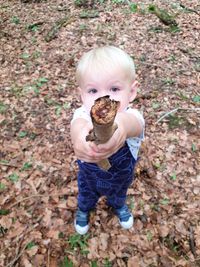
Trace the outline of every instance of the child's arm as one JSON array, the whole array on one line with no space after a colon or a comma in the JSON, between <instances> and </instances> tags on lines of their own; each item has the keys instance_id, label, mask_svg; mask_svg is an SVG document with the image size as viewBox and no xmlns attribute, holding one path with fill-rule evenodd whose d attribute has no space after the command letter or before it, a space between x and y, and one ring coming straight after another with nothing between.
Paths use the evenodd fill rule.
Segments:
<instances>
[{"instance_id":1,"label":"child's arm","mask_svg":"<svg viewBox=\"0 0 200 267\"><path fill-rule=\"evenodd\" d=\"M71 133L71 138L75 154L77 158L86 162L96 163L100 161L102 159L106 158L105 152L101 153L98 152L98 148L97 147L94 143L90 142L86 142L86 137L91 129L93 128L92 124L86 120L82 118L77 118L72 122L70 131Z\"/></svg>"},{"instance_id":2,"label":"child's arm","mask_svg":"<svg viewBox=\"0 0 200 267\"><path fill-rule=\"evenodd\" d=\"M92 124L85 119L79 118L72 122L71 129L71 137L74 148L75 155L79 159L87 162L96 163L103 159L110 157L113 154L118 151L119 148L122 147L126 139L130 137L139 136L142 132L143 128L142 124L134 114L126 112L121 112L117 114L117 115L115 120L118 126L117 130L115 131L113 135L108 142L104 144L96 145L92 142L86 142L85 139L89 132L92 128Z\"/></svg>"},{"instance_id":3,"label":"child's arm","mask_svg":"<svg viewBox=\"0 0 200 267\"><path fill-rule=\"evenodd\" d=\"M142 123L134 114L126 112L118 112L115 121L118 126L117 130L115 131L113 135L107 143L103 144L99 144L98 147L99 152L103 152L107 153L107 157L111 156L113 154L118 151L120 147L122 147L125 142L127 138L140 136L143 130L143 126Z\"/></svg>"}]
</instances>

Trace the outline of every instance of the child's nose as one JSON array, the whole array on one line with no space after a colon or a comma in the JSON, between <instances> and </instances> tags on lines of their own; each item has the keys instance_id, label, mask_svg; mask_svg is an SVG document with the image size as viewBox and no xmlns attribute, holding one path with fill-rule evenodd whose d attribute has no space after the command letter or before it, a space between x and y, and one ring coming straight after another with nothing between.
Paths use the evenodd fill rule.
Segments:
<instances>
[{"instance_id":1,"label":"child's nose","mask_svg":"<svg viewBox=\"0 0 200 267\"><path fill-rule=\"evenodd\" d=\"M110 94L105 90L101 92L99 97L102 97L108 95L110 96Z\"/></svg>"}]
</instances>

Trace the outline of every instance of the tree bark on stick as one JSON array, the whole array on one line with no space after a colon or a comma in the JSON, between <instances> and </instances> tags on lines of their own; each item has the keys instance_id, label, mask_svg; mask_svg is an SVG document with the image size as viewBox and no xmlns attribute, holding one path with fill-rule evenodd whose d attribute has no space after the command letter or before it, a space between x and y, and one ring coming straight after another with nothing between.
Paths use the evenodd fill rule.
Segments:
<instances>
[{"instance_id":1,"label":"tree bark on stick","mask_svg":"<svg viewBox=\"0 0 200 267\"><path fill-rule=\"evenodd\" d=\"M90 113L93 125L93 128L86 137L86 141L94 141L96 145L97 144L102 144L107 142L112 136L114 132L117 128L117 124L114 124L114 120L118 110L120 103L119 101L111 100L109 96L104 96L97 99L91 109ZM108 159L102 159L97 165L101 168L105 170L107 170L111 167L110 163Z\"/></svg>"}]
</instances>

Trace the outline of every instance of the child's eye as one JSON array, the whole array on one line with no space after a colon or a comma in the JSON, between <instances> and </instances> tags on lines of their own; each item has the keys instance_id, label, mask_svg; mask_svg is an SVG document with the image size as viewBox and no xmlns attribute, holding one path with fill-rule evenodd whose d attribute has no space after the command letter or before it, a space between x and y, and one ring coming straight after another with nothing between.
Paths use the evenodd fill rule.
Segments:
<instances>
[{"instance_id":1,"label":"child's eye","mask_svg":"<svg viewBox=\"0 0 200 267\"><path fill-rule=\"evenodd\" d=\"M110 89L112 92L116 92L120 90L118 87L113 87Z\"/></svg>"},{"instance_id":2,"label":"child's eye","mask_svg":"<svg viewBox=\"0 0 200 267\"><path fill-rule=\"evenodd\" d=\"M92 88L88 90L88 93L93 94L97 93L97 89L93 88Z\"/></svg>"}]
</instances>

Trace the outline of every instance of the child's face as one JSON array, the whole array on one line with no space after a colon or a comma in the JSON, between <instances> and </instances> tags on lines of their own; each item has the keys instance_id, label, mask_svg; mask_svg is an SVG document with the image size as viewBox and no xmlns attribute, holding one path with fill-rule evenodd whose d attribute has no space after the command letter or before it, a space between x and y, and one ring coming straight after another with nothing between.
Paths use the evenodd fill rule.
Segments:
<instances>
[{"instance_id":1,"label":"child's face","mask_svg":"<svg viewBox=\"0 0 200 267\"><path fill-rule=\"evenodd\" d=\"M120 101L120 106L119 111L122 111L126 109L129 103L129 102L133 101L136 96L137 90L137 81L130 82L126 76L126 74L121 71L118 68L108 73L104 72L99 74L87 72L82 79L79 89L81 97L83 104L88 112L89 112L96 99L105 95L109 95L112 100Z\"/></svg>"}]
</instances>

